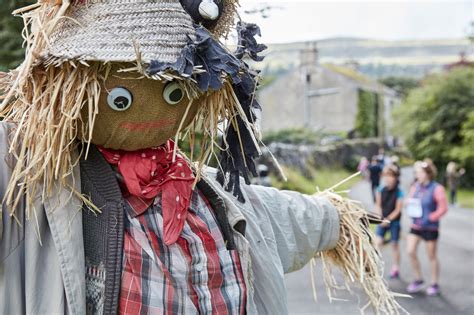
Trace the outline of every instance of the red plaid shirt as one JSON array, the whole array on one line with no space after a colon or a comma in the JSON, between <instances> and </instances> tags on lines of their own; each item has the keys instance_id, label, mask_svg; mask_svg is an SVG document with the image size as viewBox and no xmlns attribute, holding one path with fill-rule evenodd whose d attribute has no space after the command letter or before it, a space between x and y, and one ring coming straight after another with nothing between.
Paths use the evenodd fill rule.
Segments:
<instances>
[{"instance_id":1,"label":"red plaid shirt","mask_svg":"<svg viewBox=\"0 0 474 315\"><path fill-rule=\"evenodd\" d=\"M188 215L182 232L176 243L167 247L163 241L163 219L161 213L161 197L157 197L155 202L147 209L141 210L128 204L127 218L125 224L125 229L122 279L119 312L125 314L244 314L246 305L246 289L239 257L236 250L227 250L224 240L211 207L201 193L195 189L193 193Z\"/></svg>"}]
</instances>

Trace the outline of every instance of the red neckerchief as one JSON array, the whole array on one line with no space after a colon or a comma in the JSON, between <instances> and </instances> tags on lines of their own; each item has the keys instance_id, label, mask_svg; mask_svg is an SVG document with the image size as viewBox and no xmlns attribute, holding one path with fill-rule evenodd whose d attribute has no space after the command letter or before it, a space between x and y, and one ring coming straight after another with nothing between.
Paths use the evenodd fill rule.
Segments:
<instances>
[{"instance_id":1,"label":"red neckerchief","mask_svg":"<svg viewBox=\"0 0 474 315\"><path fill-rule=\"evenodd\" d=\"M140 209L134 210L144 212L152 203L155 197L160 193L162 194L162 211L164 230L164 241L166 245L174 244L181 233L186 219L192 194L192 188L194 180L193 172L184 158L180 154L176 154L175 162L172 162L175 143L169 139L164 145L157 147L135 151L112 150L101 147L98 148L104 157L110 164L118 166L118 171L122 175L126 188L126 192L131 195L125 198L137 199L138 198L142 201ZM134 202L135 205L140 203Z\"/></svg>"}]
</instances>

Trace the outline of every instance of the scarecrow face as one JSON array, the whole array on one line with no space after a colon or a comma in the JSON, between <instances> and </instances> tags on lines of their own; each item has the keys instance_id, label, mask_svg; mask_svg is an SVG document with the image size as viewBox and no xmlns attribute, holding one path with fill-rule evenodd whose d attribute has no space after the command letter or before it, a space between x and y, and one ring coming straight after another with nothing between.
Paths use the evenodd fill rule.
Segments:
<instances>
[{"instance_id":1,"label":"scarecrow face","mask_svg":"<svg viewBox=\"0 0 474 315\"><path fill-rule=\"evenodd\" d=\"M177 81L162 81L145 78L135 78L129 73L118 73L115 69L105 81L99 100L99 112L95 119L92 138L92 143L111 149L132 151L161 145L171 138L175 136L190 101L187 97L185 91ZM196 115L199 100L194 100L190 108L182 128L186 127ZM88 116L88 112L85 108L82 113L84 122Z\"/></svg>"}]
</instances>

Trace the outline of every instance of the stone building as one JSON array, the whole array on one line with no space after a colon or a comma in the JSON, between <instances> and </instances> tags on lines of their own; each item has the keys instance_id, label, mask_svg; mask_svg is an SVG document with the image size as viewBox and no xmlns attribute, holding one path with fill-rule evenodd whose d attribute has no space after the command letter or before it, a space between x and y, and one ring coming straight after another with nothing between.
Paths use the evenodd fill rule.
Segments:
<instances>
[{"instance_id":1,"label":"stone building","mask_svg":"<svg viewBox=\"0 0 474 315\"><path fill-rule=\"evenodd\" d=\"M330 64L313 66L311 71L299 67L289 71L261 90L258 96L263 109L262 128L263 132L268 131L275 131L290 128L307 127L321 130L328 133L351 133L355 130L360 92L364 91L375 94L380 103L376 110L377 124L376 136L384 136L389 143L393 139L390 134L391 123L391 110L401 101L395 91L357 72L354 66L338 66ZM305 95L314 95L309 97L305 99Z\"/></svg>"}]
</instances>

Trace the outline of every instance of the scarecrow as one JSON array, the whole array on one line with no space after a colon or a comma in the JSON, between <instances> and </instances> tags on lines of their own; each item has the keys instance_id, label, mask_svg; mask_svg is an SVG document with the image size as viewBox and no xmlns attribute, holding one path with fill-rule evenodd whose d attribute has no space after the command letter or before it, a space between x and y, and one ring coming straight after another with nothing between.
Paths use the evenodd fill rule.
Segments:
<instances>
[{"instance_id":1,"label":"scarecrow","mask_svg":"<svg viewBox=\"0 0 474 315\"><path fill-rule=\"evenodd\" d=\"M249 185L250 176L256 173L253 159L260 154L255 94L257 75L243 60L261 60L260 52L264 49L254 38L260 31L256 25L237 22L238 49L232 53L218 41L234 28L237 0L41 0L14 13L24 18L25 60L18 68L1 77L3 100L0 111L0 197L3 201L0 224L0 312L4 314L111 314L115 313L132 314L281 314L288 310L283 274L299 269L319 253L327 264L340 265L348 281L359 281L375 310L389 313L398 312L399 306L382 281L380 260L372 244L367 227L369 216L356 204L329 191L312 196ZM178 142L187 138L192 152L186 155L178 149ZM330 286L334 285L330 270L326 268L324 277ZM204 166L213 158L217 159L217 169ZM203 135L200 143L195 139L198 132Z\"/></svg>"}]
</instances>

